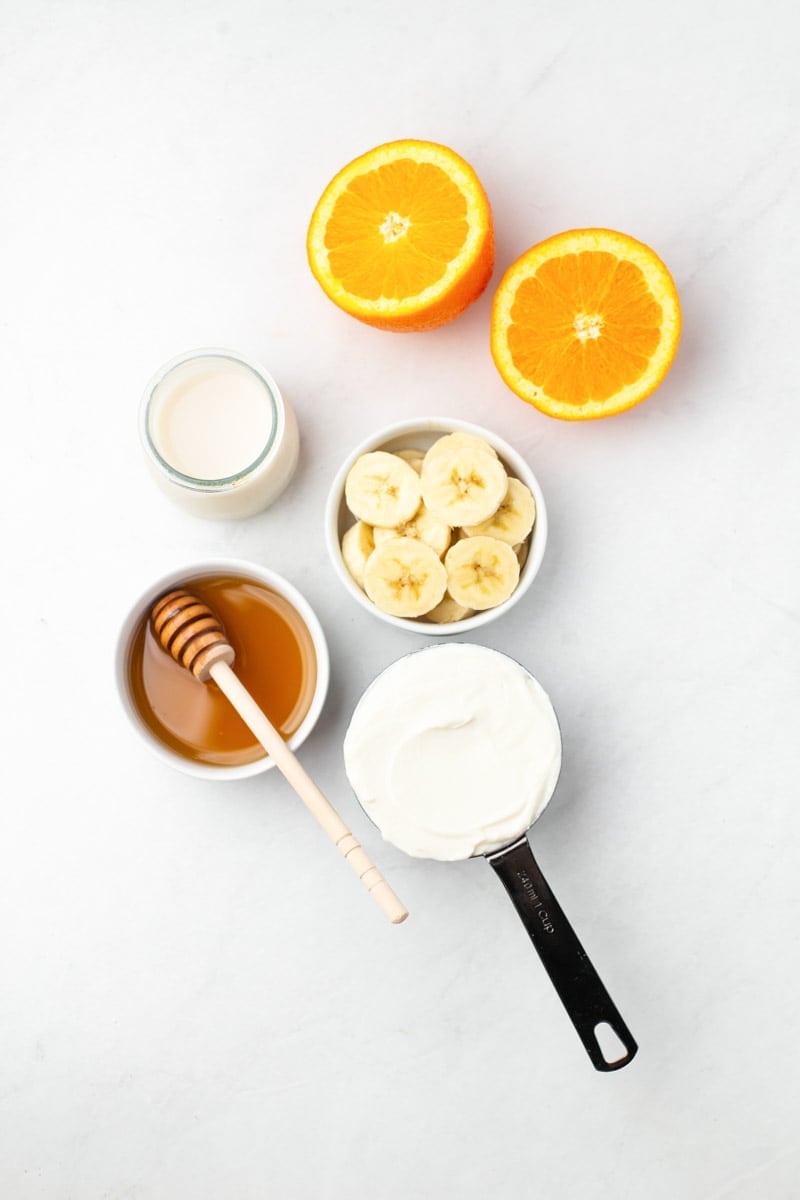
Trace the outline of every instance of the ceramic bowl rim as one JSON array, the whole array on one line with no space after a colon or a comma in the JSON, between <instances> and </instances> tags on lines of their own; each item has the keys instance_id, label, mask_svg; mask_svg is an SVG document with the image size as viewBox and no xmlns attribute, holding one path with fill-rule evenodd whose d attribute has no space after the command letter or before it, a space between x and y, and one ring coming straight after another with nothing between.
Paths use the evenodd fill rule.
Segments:
<instances>
[{"instance_id":1,"label":"ceramic bowl rim","mask_svg":"<svg viewBox=\"0 0 800 1200\"><path fill-rule=\"evenodd\" d=\"M327 497L325 512L325 538L328 555L335 572L346 591L361 607L383 622L425 636L439 637L465 634L495 621L514 606L529 589L541 566L546 546L548 533L547 509L541 486L528 463L509 443L488 429L460 418L435 416L427 418L410 418L384 427L363 440L349 453L336 472ZM355 582L345 564L341 553L340 536L345 483L349 470L360 455L379 449L405 435L426 434L465 432L484 438L512 470L532 491L537 505L537 515L527 559L520 573L520 581L512 595L502 604L459 621L436 624L393 616L379 610Z\"/></svg>"},{"instance_id":2,"label":"ceramic bowl rim","mask_svg":"<svg viewBox=\"0 0 800 1200\"><path fill-rule=\"evenodd\" d=\"M196 763L182 756L159 740L142 719L131 697L127 667L131 643L143 616L159 596L171 588L208 574L230 574L253 578L278 592L297 610L311 637L316 659L317 676L310 707L298 728L288 740L289 747L295 751L309 736L320 717L327 695L330 677L330 659L326 637L316 614L308 601L289 580L273 570L248 560L222 556L189 562L163 573L138 595L128 607L126 614L119 624L114 657L115 686L118 698L129 723L135 732L161 761L185 774L200 778L219 780L232 780L255 776L273 768L275 763L267 756L240 765L220 765Z\"/></svg>"}]
</instances>

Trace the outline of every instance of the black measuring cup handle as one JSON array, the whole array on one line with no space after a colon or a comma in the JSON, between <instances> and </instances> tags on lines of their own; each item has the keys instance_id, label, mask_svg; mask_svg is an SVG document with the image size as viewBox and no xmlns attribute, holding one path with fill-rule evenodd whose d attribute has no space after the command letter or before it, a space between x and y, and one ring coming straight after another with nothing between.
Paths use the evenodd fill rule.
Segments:
<instances>
[{"instance_id":1,"label":"black measuring cup handle","mask_svg":"<svg viewBox=\"0 0 800 1200\"><path fill-rule=\"evenodd\" d=\"M600 1071L616 1070L628 1064L637 1052L637 1045L563 912L536 861L527 838L522 838L518 842L486 856L506 889L595 1068ZM605 1058L596 1031L601 1024L608 1024L624 1047L622 1056L610 1061Z\"/></svg>"}]
</instances>

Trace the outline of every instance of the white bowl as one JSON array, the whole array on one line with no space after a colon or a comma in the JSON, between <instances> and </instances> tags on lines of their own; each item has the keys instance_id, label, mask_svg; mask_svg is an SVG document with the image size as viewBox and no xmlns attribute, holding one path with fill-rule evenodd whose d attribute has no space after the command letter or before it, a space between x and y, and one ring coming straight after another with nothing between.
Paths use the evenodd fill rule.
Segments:
<instances>
[{"instance_id":1,"label":"white bowl","mask_svg":"<svg viewBox=\"0 0 800 1200\"><path fill-rule=\"evenodd\" d=\"M325 517L325 535L328 552L335 571L347 593L364 609L386 623L426 636L443 636L466 633L496 620L517 603L530 587L541 565L547 539L547 514L542 490L528 463L505 441L482 427L455 418L434 417L426 419L412 419L397 423L378 431L355 448L339 468L328 494ZM348 511L345 500L345 482L351 468L360 455L376 450L395 451L415 446L425 451L441 436L455 432L465 432L481 437L493 447L509 474L521 480L534 495L537 513L527 558L521 569L518 585L508 600L494 608L482 611L460 621L438 624L420 619L401 618L382 612L358 586L346 567L341 551L341 537L355 519Z\"/></svg>"},{"instance_id":2,"label":"white bowl","mask_svg":"<svg viewBox=\"0 0 800 1200\"><path fill-rule=\"evenodd\" d=\"M210 779L231 780L257 775L274 767L273 759L265 756L243 765L218 765L195 762L183 756L161 741L143 720L131 694L128 666L132 645L143 618L148 614L156 600L165 593L206 575L237 575L252 579L268 587L285 598L299 614L311 637L316 661L316 684L310 707L299 727L288 740L288 744L294 751L305 741L319 719L327 694L330 673L328 648L324 633L316 615L307 601L292 584L274 571L248 561L229 558L215 558L192 563L171 571L157 579L135 600L122 623L117 642L115 658L115 676L117 691L125 713L133 729L163 762L189 775Z\"/></svg>"}]
</instances>

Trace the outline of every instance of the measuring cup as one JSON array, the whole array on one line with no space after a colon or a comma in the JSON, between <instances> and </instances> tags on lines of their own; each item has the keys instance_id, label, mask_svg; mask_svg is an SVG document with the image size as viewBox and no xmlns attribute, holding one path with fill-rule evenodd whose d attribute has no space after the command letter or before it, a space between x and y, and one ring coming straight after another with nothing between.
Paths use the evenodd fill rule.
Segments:
<instances>
[{"instance_id":1,"label":"measuring cup","mask_svg":"<svg viewBox=\"0 0 800 1200\"><path fill-rule=\"evenodd\" d=\"M596 1070L614 1071L628 1064L637 1052L636 1043L566 917L534 857L526 834L552 796L560 769L561 732L549 698L533 676L515 660L482 646L452 642L419 650L392 663L367 687L355 709L345 739L345 766L359 803L387 840L413 856L452 861L485 856L503 884ZM464 738L474 736L477 755L480 751L479 716L469 716L471 681L458 675L459 647L469 651L469 671L475 675L473 692L490 704L493 671L502 659L504 678L493 704L513 703L508 690L508 679L516 686L515 668L520 673L539 707L555 757L546 771L535 759L536 739L532 732L518 776L532 779L533 810L529 800L516 815L513 807L475 844L474 831L456 827L461 818L457 812L453 819L453 840L445 845L449 832L445 830L441 849L434 833L427 843L402 827L403 799L391 797L388 783L405 734L409 742L431 734L441 746L461 731L455 752L463 758ZM419 795L406 790L406 812L419 805ZM484 740L483 750L489 754L502 752ZM426 707L431 706L431 728L425 728ZM452 707L451 725L441 713Z\"/></svg>"}]
</instances>

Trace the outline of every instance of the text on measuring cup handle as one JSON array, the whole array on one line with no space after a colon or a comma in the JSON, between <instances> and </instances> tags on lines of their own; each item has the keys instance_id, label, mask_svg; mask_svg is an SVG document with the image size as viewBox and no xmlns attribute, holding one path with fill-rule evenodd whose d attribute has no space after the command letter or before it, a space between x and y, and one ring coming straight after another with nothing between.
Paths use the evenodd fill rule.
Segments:
<instances>
[{"instance_id":1,"label":"text on measuring cup handle","mask_svg":"<svg viewBox=\"0 0 800 1200\"><path fill-rule=\"evenodd\" d=\"M555 929L541 899L538 894L533 882L528 874L523 868L515 872L528 899L532 906L536 910L544 931L548 933L554 933Z\"/></svg>"}]
</instances>

